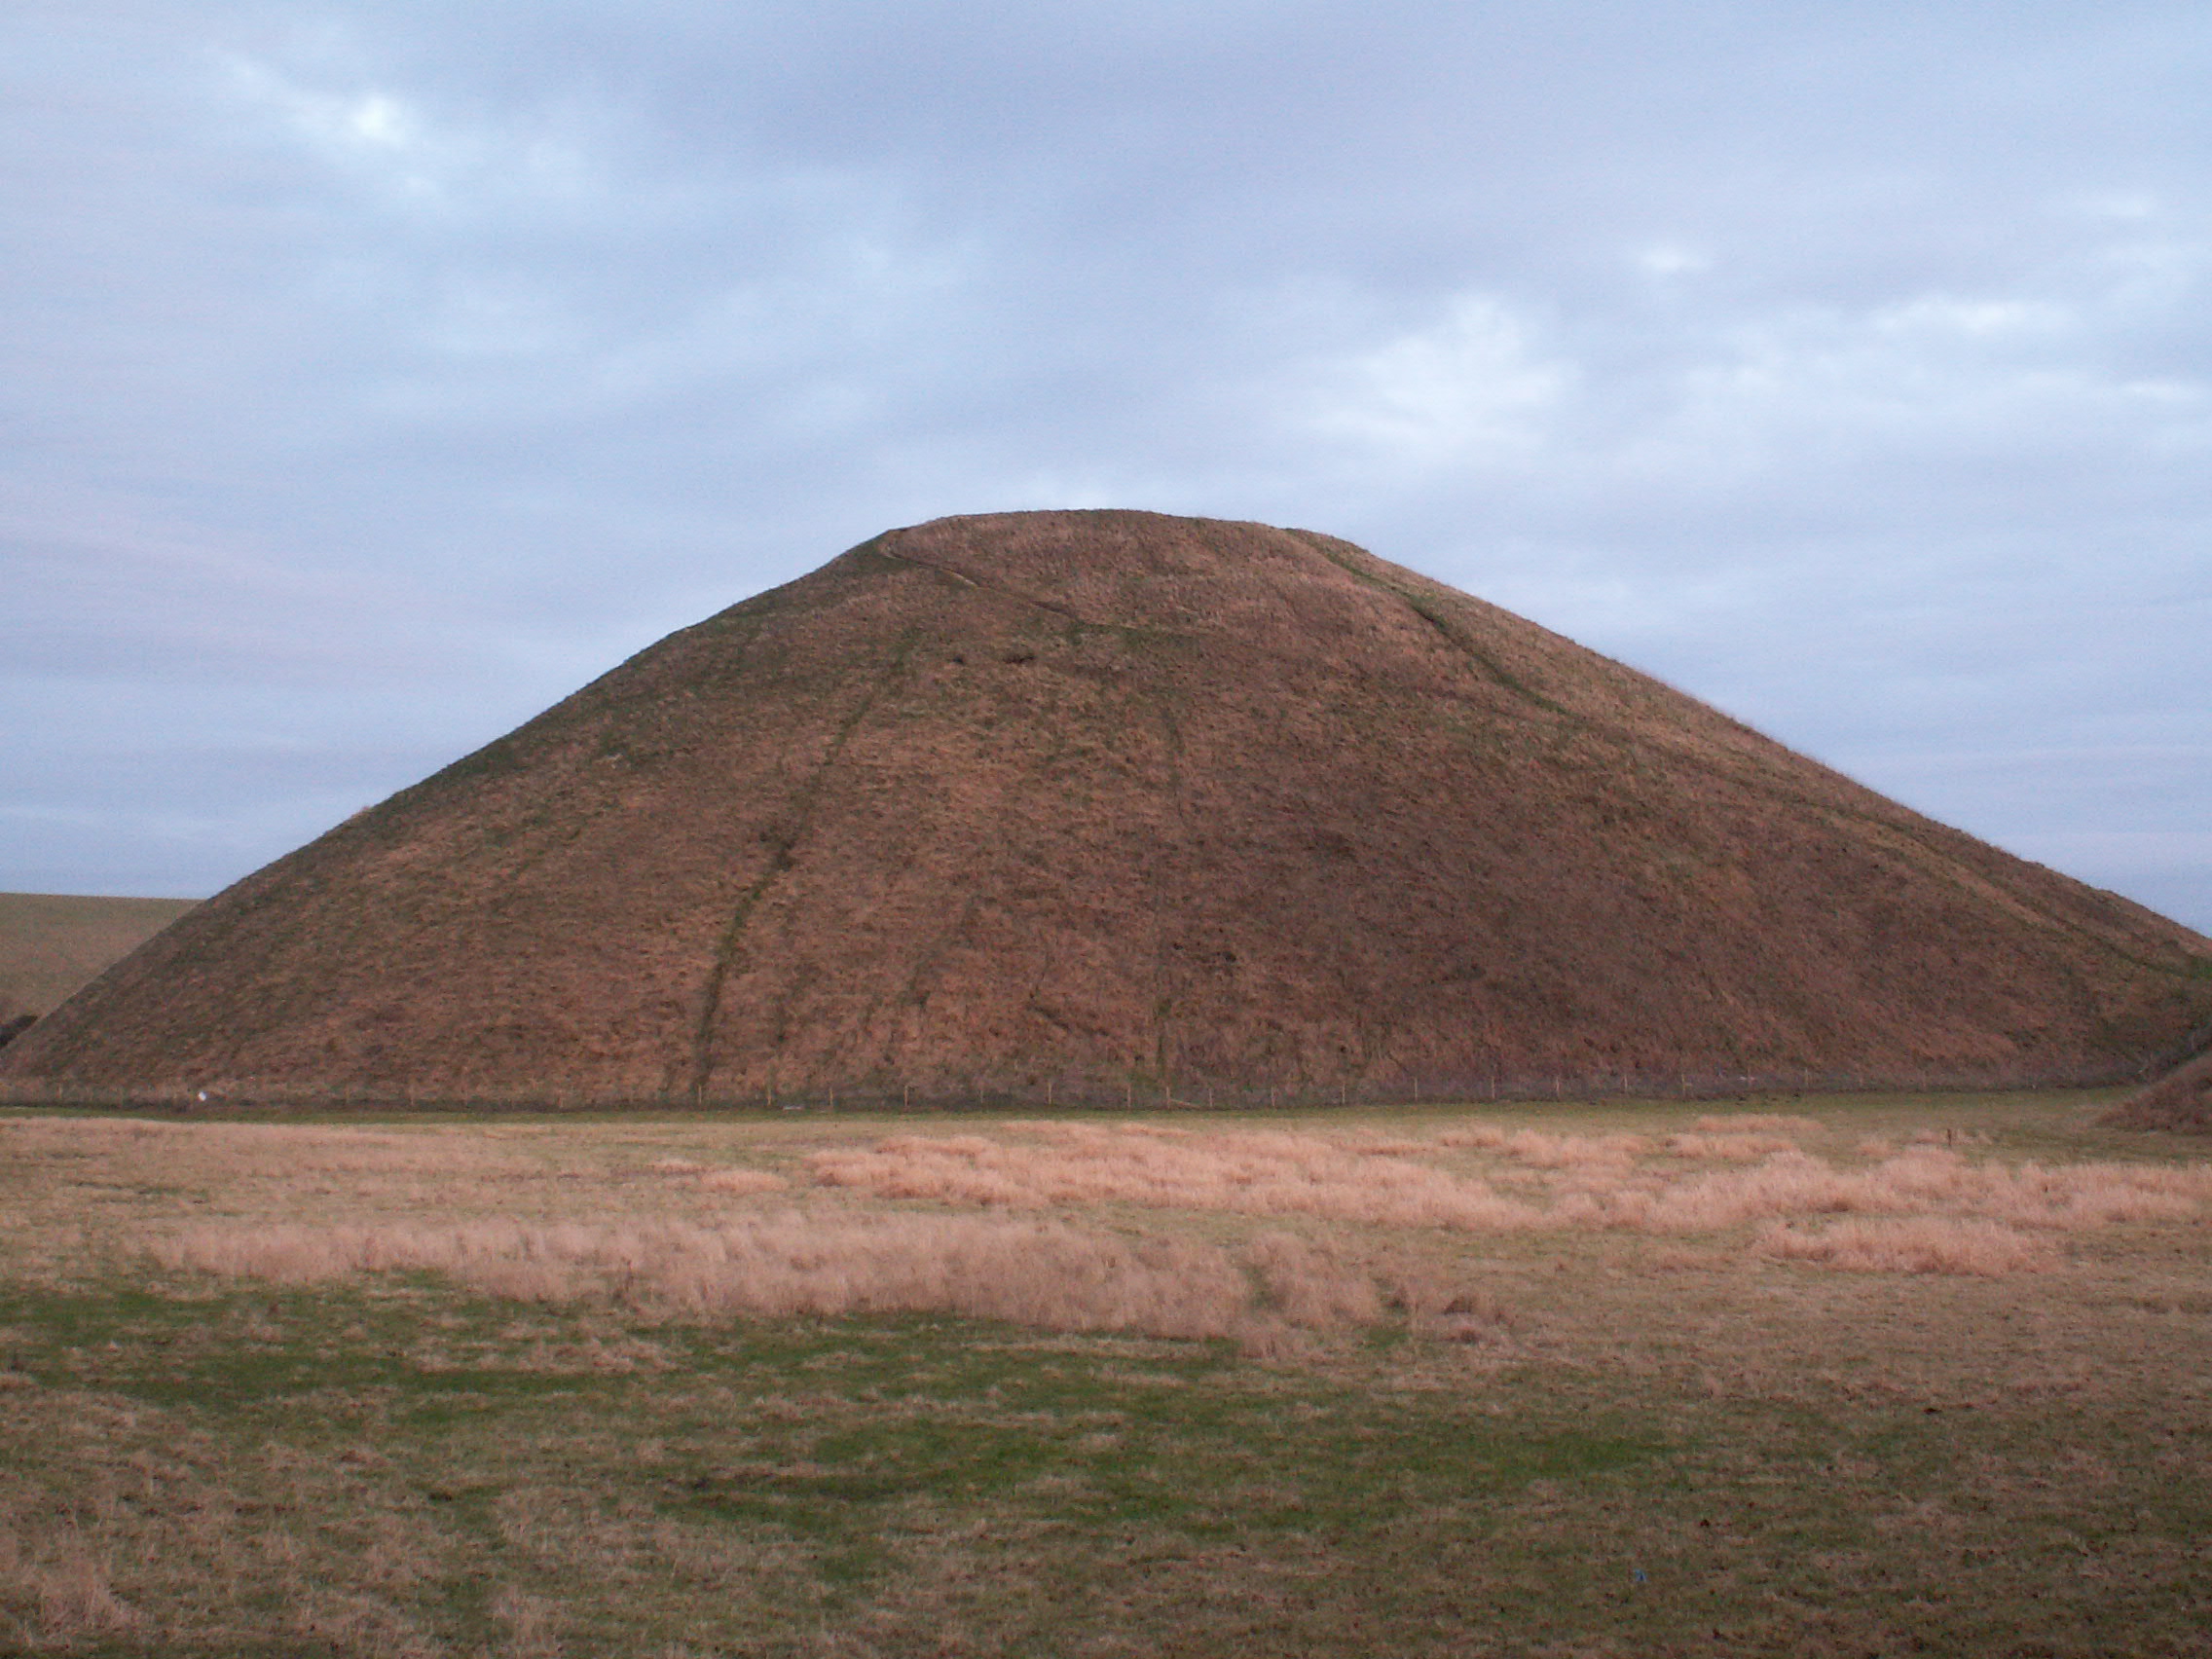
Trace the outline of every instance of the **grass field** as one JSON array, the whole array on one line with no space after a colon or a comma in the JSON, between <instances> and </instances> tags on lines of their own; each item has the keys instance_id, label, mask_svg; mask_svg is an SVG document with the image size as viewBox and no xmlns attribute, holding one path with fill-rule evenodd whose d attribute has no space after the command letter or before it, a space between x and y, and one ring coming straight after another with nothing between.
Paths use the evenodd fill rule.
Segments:
<instances>
[{"instance_id":1,"label":"grass field","mask_svg":"<svg viewBox=\"0 0 2212 1659\"><path fill-rule=\"evenodd\" d=\"M2050 1094L1165 1118L395 1119L340 1123L0 1117L0 1650L82 1654L1101 1655L2212 1654L2212 1145L2098 1129L2099 1095Z\"/></svg>"}]
</instances>

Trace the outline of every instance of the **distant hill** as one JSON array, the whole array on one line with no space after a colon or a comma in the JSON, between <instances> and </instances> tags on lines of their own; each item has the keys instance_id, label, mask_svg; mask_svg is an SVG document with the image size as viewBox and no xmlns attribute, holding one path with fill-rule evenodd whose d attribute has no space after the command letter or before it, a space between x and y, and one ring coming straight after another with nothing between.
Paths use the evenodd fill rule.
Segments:
<instances>
[{"instance_id":1,"label":"distant hill","mask_svg":"<svg viewBox=\"0 0 2212 1659\"><path fill-rule=\"evenodd\" d=\"M2212 1050L2207 1050L2141 1089L2105 1114L2103 1121L2117 1126L2145 1129L2161 1129L2212 1134Z\"/></svg>"},{"instance_id":2,"label":"distant hill","mask_svg":"<svg viewBox=\"0 0 2212 1659\"><path fill-rule=\"evenodd\" d=\"M1724 1077L1994 1084L2115 1079L2168 1056L2212 1011L2212 940L1907 810L1657 682L1493 607L1324 534L1117 510L985 515L893 531L654 645L502 739L347 823L203 905L0 1054L0 1073L24 1087L706 1102L783 1096L1267 1099L1271 1091L1396 1094Z\"/></svg>"},{"instance_id":3,"label":"distant hill","mask_svg":"<svg viewBox=\"0 0 2212 1659\"><path fill-rule=\"evenodd\" d=\"M182 900L0 893L0 1024L25 1014L42 1015L156 933L194 907L195 902Z\"/></svg>"}]
</instances>

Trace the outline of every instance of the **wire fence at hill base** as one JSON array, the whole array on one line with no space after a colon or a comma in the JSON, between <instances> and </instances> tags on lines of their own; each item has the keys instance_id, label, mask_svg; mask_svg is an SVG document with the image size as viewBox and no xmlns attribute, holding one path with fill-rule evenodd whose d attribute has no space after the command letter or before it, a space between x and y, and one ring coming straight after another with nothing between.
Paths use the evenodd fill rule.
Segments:
<instances>
[{"instance_id":1,"label":"wire fence at hill base","mask_svg":"<svg viewBox=\"0 0 2212 1659\"><path fill-rule=\"evenodd\" d=\"M694 1096L608 1089L519 1088L510 1090L294 1084L132 1089L0 1081L0 1103L19 1107L154 1110L225 1114L260 1110L292 1112L710 1113L848 1112L935 1114L981 1111L1264 1112L1328 1109L1743 1099L1829 1095L1990 1092L2104 1088L2140 1085L2168 1068L2159 1060L2066 1070L1843 1071L1789 1068L1744 1071L1628 1070L1551 1075L1496 1074L1371 1082L1245 1084L1132 1078L936 1088L882 1085L798 1090L757 1089Z\"/></svg>"}]
</instances>

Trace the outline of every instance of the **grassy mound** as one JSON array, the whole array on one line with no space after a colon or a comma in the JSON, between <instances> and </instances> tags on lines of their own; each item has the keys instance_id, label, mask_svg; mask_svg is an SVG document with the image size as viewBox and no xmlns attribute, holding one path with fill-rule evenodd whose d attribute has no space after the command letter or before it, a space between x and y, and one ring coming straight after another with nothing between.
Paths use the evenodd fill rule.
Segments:
<instances>
[{"instance_id":1,"label":"grassy mound","mask_svg":"<svg viewBox=\"0 0 2212 1659\"><path fill-rule=\"evenodd\" d=\"M806 576L670 637L507 736L233 887L7 1051L0 1071L31 1089L260 1098L563 1099L571 1104L838 1099L1210 1104L1856 1084L2027 1084L2121 1078L2212 1014L2212 940L1925 819L1654 681L1467 595L1318 534L1124 511L954 518L881 535Z\"/></svg>"}]
</instances>

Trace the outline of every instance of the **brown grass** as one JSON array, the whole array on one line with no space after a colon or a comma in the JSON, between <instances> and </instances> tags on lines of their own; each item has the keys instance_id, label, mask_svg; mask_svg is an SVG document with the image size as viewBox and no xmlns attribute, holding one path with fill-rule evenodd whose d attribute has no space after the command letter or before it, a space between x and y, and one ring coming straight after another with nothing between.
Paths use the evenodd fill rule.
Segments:
<instances>
[{"instance_id":1,"label":"brown grass","mask_svg":"<svg viewBox=\"0 0 2212 1659\"><path fill-rule=\"evenodd\" d=\"M13 1527L0 1528L0 1583L12 1582L35 1601L39 1626L59 1644L94 1643L131 1636L146 1623L139 1610L114 1593L110 1568L101 1551L77 1529L70 1528L34 1542Z\"/></svg>"},{"instance_id":2,"label":"brown grass","mask_svg":"<svg viewBox=\"0 0 2212 1659\"><path fill-rule=\"evenodd\" d=\"M1335 1220L1471 1231L1493 1231L1537 1224L1540 1213L1522 1201L1497 1195L1487 1183L1314 1136L1256 1130L1171 1138L1076 1124L1031 1125L1047 1142L1039 1146L980 1136L889 1135L867 1150L824 1150L807 1160L815 1179L827 1186L861 1189L885 1198L931 1199L1014 1208L1115 1202L1270 1216L1306 1215Z\"/></svg>"},{"instance_id":3,"label":"brown grass","mask_svg":"<svg viewBox=\"0 0 2212 1659\"><path fill-rule=\"evenodd\" d=\"M1586 1108L1568 1118L1427 1112L1252 1123L1020 1124L979 1116L934 1129L812 1118L390 1125L0 1120L0 1652L142 1654L776 1656L1291 1653L2199 1653L2209 1166L2119 1161L2077 1101L1839 1107L1827 1128L1693 1124L1686 1110ZM815 1163L842 1157L1013 1183L1020 1204L823 1183ZM1495 1229L1405 1220L1411 1195L1487 1193L1534 1216ZM1742 1161L1676 1137L1796 1136L1792 1149Z\"/></svg>"},{"instance_id":4,"label":"brown grass","mask_svg":"<svg viewBox=\"0 0 2212 1659\"><path fill-rule=\"evenodd\" d=\"M702 1191L724 1196L747 1196L784 1190L790 1185L787 1178L769 1171L735 1167L706 1169L699 1174L697 1184Z\"/></svg>"},{"instance_id":5,"label":"brown grass","mask_svg":"<svg viewBox=\"0 0 2212 1659\"><path fill-rule=\"evenodd\" d=\"M1793 1137L1824 1132L1825 1124L1818 1120L1796 1115L1753 1113L1699 1116L1691 1126L1694 1130L1714 1134L1770 1132Z\"/></svg>"},{"instance_id":6,"label":"brown grass","mask_svg":"<svg viewBox=\"0 0 2212 1659\"><path fill-rule=\"evenodd\" d=\"M53 1119L0 1123L0 1151L66 1172L88 1192L172 1188L198 1195L151 1243L170 1266L304 1282L382 1271L435 1271L486 1291L531 1299L595 1299L701 1316L887 1309L974 1313L1058 1328L1238 1336L1335 1308L1325 1325L1361 1322L1380 1304L1406 1303L1407 1267L1381 1272L1373 1249L1310 1256L1305 1279L1281 1267L1309 1245L1289 1234L1239 1247L1042 1223L854 1209L854 1200L1017 1211L1131 1209L1388 1229L1401 1235L1733 1235L1765 1223L1841 1216L1984 1224L2046 1234L2197 1220L2212 1198L2212 1171L2201 1165L2012 1161L1924 1143L1844 1163L1797 1148L1780 1129L1568 1133L1464 1118L1418 1133L1051 1122L1009 1123L990 1132L820 1137L780 1167L736 1162L702 1134L695 1155L613 1129L597 1144L612 1161L575 1166L565 1139L540 1129L408 1129ZM66 1272L66 1243L47 1238L47 1272ZM729 1209L773 1195L786 1201L773 1215ZM1814 1259L1792 1244L1780 1259Z\"/></svg>"},{"instance_id":7,"label":"brown grass","mask_svg":"<svg viewBox=\"0 0 2212 1659\"><path fill-rule=\"evenodd\" d=\"M1048 1103L1363 1098L1690 1088L1748 1077L2025 1083L2120 1075L2212 1015L2212 940L1916 815L1648 677L1331 536L1260 525L1117 511L984 514L898 529L645 650L502 739L355 817L203 904L0 1054L0 1095L355 1102L647 1104L1010 1099Z\"/></svg>"},{"instance_id":8,"label":"brown grass","mask_svg":"<svg viewBox=\"0 0 2212 1659\"><path fill-rule=\"evenodd\" d=\"M1778 1153L1797 1150L1793 1137L1769 1133L1732 1132L1691 1132L1666 1136L1665 1147L1670 1156L1692 1160L1720 1160L1746 1161Z\"/></svg>"},{"instance_id":9,"label":"brown grass","mask_svg":"<svg viewBox=\"0 0 2212 1659\"><path fill-rule=\"evenodd\" d=\"M1401 1152L1430 1152L1439 1147L1472 1149L1499 1153L1519 1162L1541 1168L1612 1167L1628 1165L1653 1149L1647 1136L1622 1133L1595 1135L1567 1133L1478 1124L1442 1132L1429 1144L1403 1138L1392 1149Z\"/></svg>"},{"instance_id":10,"label":"brown grass","mask_svg":"<svg viewBox=\"0 0 2212 1659\"><path fill-rule=\"evenodd\" d=\"M703 1319L912 1312L952 1313L1063 1331L1124 1330L1175 1338L1233 1337L1255 1348L1273 1343L1277 1324L1321 1328L1378 1316L1382 1303L1374 1280L1304 1239L1268 1234L1239 1254L1175 1237L1131 1239L1058 1223L921 1215L826 1215L788 1210L710 1225L534 1227L489 1221L465 1226L201 1227L151 1241L147 1252L167 1271L255 1277L297 1286L372 1273L427 1271L490 1295L553 1304L596 1300L652 1313Z\"/></svg>"},{"instance_id":11,"label":"brown grass","mask_svg":"<svg viewBox=\"0 0 2212 1659\"><path fill-rule=\"evenodd\" d=\"M24 1013L44 1015L101 972L194 906L193 901L178 900L0 893L0 1020Z\"/></svg>"},{"instance_id":12,"label":"brown grass","mask_svg":"<svg viewBox=\"0 0 2212 1659\"><path fill-rule=\"evenodd\" d=\"M1919 1145L1862 1167L1844 1167L1802 1151L1786 1135L1738 1133L1567 1135L1480 1124L1445 1129L1424 1144L1431 1155L1473 1148L1548 1174L1552 1202L1500 1195L1484 1176L1412 1160L1424 1143L1401 1136L1382 1141L1255 1130L1204 1134L1070 1124L1014 1124L1028 1139L903 1134L882 1137L869 1148L823 1150L807 1161L817 1182L891 1198L1014 1208L1110 1202L1256 1215L1308 1215L1363 1224L1466 1232L1617 1231L1671 1235L1724 1232L1766 1220L1838 1214L1936 1217L2060 1231L2194 1218L2212 1197L2212 1170L2102 1162L2060 1166L1970 1160L1942 1145ZM1684 1163L1748 1163L1748 1168L1681 1168Z\"/></svg>"},{"instance_id":13,"label":"brown grass","mask_svg":"<svg viewBox=\"0 0 2212 1659\"><path fill-rule=\"evenodd\" d=\"M2109 1111L2103 1121L2113 1125L2140 1129L2160 1129L2198 1133L2212 1132L2212 1051L2206 1051L2156 1080Z\"/></svg>"},{"instance_id":14,"label":"brown grass","mask_svg":"<svg viewBox=\"0 0 2212 1659\"><path fill-rule=\"evenodd\" d=\"M2033 1237L1991 1222L1922 1217L1899 1221L1842 1221L1816 1232L1782 1223L1770 1224L1758 1235L1757 1248L1779 1260L1814 1262L1847 1271L1967 1274L1996 1277L2012 1272L2046 1271L2058 1265L2058 1253L2048 1239Z\"/></svg>"},{"instance_id":15,"label":"brown grass","mask_svg":"<svg viewBox=\"0 0 2212 1659\"><path fill-rule=\"evenodd\" d=\"M416 1176L481 1181L527 1173L537 1166L507 1150L515 1143L479 1130L435 1126L398 1130L243 1122L194 1123L131 1118L24 1118L0 1124L1 1142L19 1157L93 1161L127 1179L180 1174L248 1181L294 1181L324 1176Z\"/></svg>"},{"instance_id":16,"label":"brown grass","mask_svg":"<svg viewBox=\"0 0 2212 1659\"><path fill-rule=\"evenodd\" d=\"M707 1158L645 1154L642 1149L660 1144L649 1129L634 1139L618 1129L594 1135L595 1157L580 1163L572 1157L571 1136L522 1125L421 1124L399 1130L291 1123L165 1121L123 1118L27 1118L0 1124L0 1150L119 1186L176 1187L225 1193L246 1207L289 1203L304 1197L336 1199L362 1212L451 1209L470 1213L568 1209L562 1186L581 1180L652 1205L674 1193L731 1198L785 1190L789 1178L763 1166L732 1164L718 1152Z\"/></svg>"}]
</instances>

